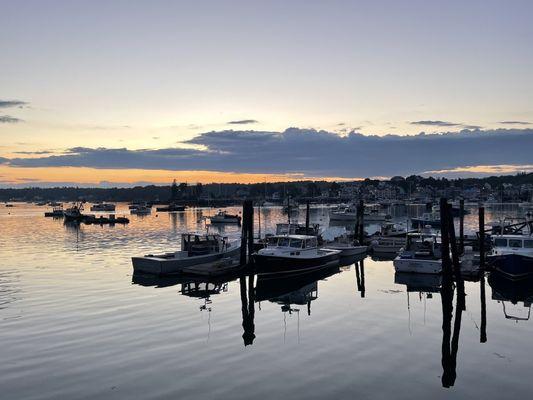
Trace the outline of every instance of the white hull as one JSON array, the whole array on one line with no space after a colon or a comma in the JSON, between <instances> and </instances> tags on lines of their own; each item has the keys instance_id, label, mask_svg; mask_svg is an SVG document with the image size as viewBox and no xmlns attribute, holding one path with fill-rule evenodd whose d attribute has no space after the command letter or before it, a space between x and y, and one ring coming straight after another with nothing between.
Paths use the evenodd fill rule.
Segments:
<instances>
[{"instance_id":1,"label":"white hull","mask_svg":"<svg viewBox=\"0 0 533 400\"><path fill-rule=\"evenodd\" d=\"M325 245L324 249L338 250L341 251L340 256L343 257L347 257L359 255L366 254L367 250L367 246L352 246L332 245Z\"/></svg>"},{"instance_id":2,"label":"white hull","mask_svg":"<svg viewBox=\"0 0 533 400\"><path fill-rule=\"evenodd\" d=\"M440 259L436 260L427 259L403 258L398 257L392 262L397 272L425 273L430 274L438 274L442 272L442 263Z\"/></svg>"}]
</instances>

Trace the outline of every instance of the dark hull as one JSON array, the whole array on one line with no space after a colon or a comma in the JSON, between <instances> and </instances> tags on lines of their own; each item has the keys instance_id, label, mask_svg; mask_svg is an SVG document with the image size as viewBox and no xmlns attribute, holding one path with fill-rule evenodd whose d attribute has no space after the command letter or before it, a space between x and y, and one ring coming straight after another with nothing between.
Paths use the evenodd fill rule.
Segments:
<instances>
[{"instance_id":1,"label":"dark hull","mask_svg":"<svg viewBox=\"0 0 533 400\"><path fill-rule=\"evenodd\" d=\"M509 254L505 255L488 256L488 263L491 268L509 279L524 279L533 276L533 257L529 257L516 254Z\"/></svg>"},{"instance_id":2,"label":"dark hull","mask_svg":"<svg viewBox=\"0 0 533 400\"><path fill-rule=\"evenodd\" d=\"M428 225L434 228L440 228L441 224L440 221L428 221L420 219L413 218L411 221L412 225L412 228L418 229L419 228L423 228Z\"/></svg>"},{"instance_id":3,"label":"dark hull","mask_svg":"<svg viewBox=\"0 0 533 400\"><path fill-rule=\"evenodd\" d=\"M178 212L185 211L185 207L183 206L171 206L167 207L156 207L156 211L161 212Z\"/></svg>"},{"instance_id":4,"label":"dark hull","mask_svg":"<svg viewBox=\"0 0 533 400\"><path fill-rule=\"evenodd\" d=\"M339 253L334 254L329 254L319 257L308 259L303 259L287 257L266 256L254 254L254 261L257 274L273 274L291 274L320 269L338 263L340 258Z\"/></svg>"}]
</instances>

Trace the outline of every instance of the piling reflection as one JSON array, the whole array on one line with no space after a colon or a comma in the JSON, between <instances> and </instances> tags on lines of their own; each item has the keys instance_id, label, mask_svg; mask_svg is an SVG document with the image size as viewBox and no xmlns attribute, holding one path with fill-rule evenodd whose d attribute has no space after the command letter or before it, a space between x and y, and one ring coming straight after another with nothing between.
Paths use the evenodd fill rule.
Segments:
<instances>
[{"instance_id":1,"label":"piling reflection","mask_svg":"<svg viewBox=\"0 0 533 400\"><path fill-rule=\"evenodd\" d=\"M255 290L254 286L255 278L254 274L253 275L248 276L248 288L247 288L245 275L239 278L241 303L242 319L243 334L242 336L245 346L252 345L255 338L255 326L254 322L255 312Z\"/></svg>"},{"instance_id":2,"label":"piling reflection","mask_svg":"<svg viewBox=\"0 0 533 400\"><path fill-rule=\"evenodd\" d=\"M457 375L456 370L458 347L462 316L464 300L464 293L458 290L456 299L455 316L453 320L453 332L452 328L454 285L451 276L444 275L441 290L442 313L443 317L442 324L442 356L441 360L442 364L443 372L441 380L442 386L448 388L454 386Z\"/></svg>"},{"instance_id":3,"label":"piling reflection","mask_svg":"<svg viewBox=\"0 0 533 400\"><path fill-rule=\"evenodd\" d=\"M357 289L360 294L361 298L365 298L365 277L364 262L364 258L354 264L356 277Z\"/></svg>"}]
</instances>

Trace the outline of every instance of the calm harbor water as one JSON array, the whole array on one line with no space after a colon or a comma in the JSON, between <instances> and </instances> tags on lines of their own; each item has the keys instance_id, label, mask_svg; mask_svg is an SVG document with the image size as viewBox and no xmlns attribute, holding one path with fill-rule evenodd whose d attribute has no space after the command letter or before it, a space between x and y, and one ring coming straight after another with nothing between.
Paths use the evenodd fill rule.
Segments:
<instances>
[{"instance_id":1,"label":"calm harbor water","mask_svg":"<svg viewBox=\"0 0 533 400\"><path fill-rule=\"evenodd\" d=\"M533 356L533 323L529 319L529 303L518 300L533 296L533 286L510 287L497 281L466 282L466 308L459 323L451 321L456 341L455 380L452 387L443 388L442 373L455 374L448 363L443 371L443 312L438 280L395 275L391 261L378 261L368 257L361 262L294 279L266 281L256 277L204 284L178 279L134 279L130 256L177 249L181 232L204 229L203 217L217 210L197 209L171 214L157 213L144 217L131 216L130 225L69 227L60 220L42 217L46 208L17 203L13 208L0 207L0 379L1 399L93 399L98 398L261 399L380 398L494 398L530 397L533 391L529 370ZM262 230L272 230L276 222L286 222L281 208L262 209ZM481 343L481 289L486 290L486 342ZM312 208L312 223L328 224L328 208ZM228 226L222 230L229 236L239 236L239 228ZM477 215L468 215L466 222L468 228L476 227ZM127 206L121 203L117 214L127 213ZM500 217L487 211L486 221ZM299 218L302 222L306 211L300 210Z\"/></svg>"}]
</instances>

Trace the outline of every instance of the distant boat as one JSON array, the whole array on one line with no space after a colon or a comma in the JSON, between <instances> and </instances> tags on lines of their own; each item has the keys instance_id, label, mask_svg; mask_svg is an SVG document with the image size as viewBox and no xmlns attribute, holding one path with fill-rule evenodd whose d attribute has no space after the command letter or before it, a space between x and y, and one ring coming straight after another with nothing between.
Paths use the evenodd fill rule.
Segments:
<instances>
[{"instance_id":1,"label":"distant boat","mask_svg":"<svg viewBox=\"0 0 533 400\"><path fill-rule=\"evenodd\" d=\"M169 204L170 205L160 207L156 207L156 211L161 212L178 212L185 211L185 206L178 205L173 203Z\"/></svg>"},{"instance_id":2,"label":"distant boat","mask_svg":"<svg viewBox=\"0 0 533 400\"><path fill-rule=\"evenodd\" d=\"M330 221L337 222L355 222L357 218L357 208L354 204L343 209L330 210ZM380 212L378 209L371 208L364 211L363 218L363 223L370 223L383 222L391 218L390 216Z\"/></svg>"},{"instance_id":3,"label":"distant boat","mask_svg":"<svg viewBox=\"0 0 533 400\"><path fill-rule=\"evenodd\" d=\"M64 210L64 216L66 221L80 221L83 217L82 210L83 212L83 205L81 202L77 202L79 203L76 203L71 207Z\"/></svg>"},{"instance_id":4,"label":"distant boat","mask_svg":"<svg viewBox=\"0 0 533 400\"><path fill-rule=\"evenodd\" d=\"M411 233L407 235L405 247L401 250L399 255L395 258L393 264L395 268L396 272L430 273L437 274L442 272L441 244L439 239L435 233Z\"/></svg>"},{"instance_id":5,"label":"distant boat","mask_svg":"<svg viewBox=\"0 0 533 400\"><path fill-rule=\"evenodd\" d=\"M115 204L107 203L98 203L91 206L90 210L94 212L111 212L115 211L116 207Z\"/></svg>"},{"instance_id":6,"label":"distant boat","mask_svg":"<svg viewBox=\"0 0 533 400\"><path fill-rule=\"evenodd\" d=\"M431 212L423 213L421 217L413 218L411 219L412 227L416 229L423 228L427 226L434 228L440 228L441 224L440 217L440 213L435 211Z\"/></svg>"},{"instance_id":7,"label":"distant boat","mask_svg":"<svg viewBox=\"0 0 533 400\"><path fill-rule=\"evenodd\" d=\"M324 249L318 248L317 237L306 235L275 235L267 238L267 243L266 247L257 251L253 256L258 273L263 274L272 274L302 272L324 267L332 263L338 263L341 252L340 250Z\"/></svg>"},{"instance_id":8,"label":"distant boat","mask_svg":"<svg viewBox=\"0 0 533 400\"><path fill-rule=\"evenodd\" d=\"M64 211L62 206L55 206L52 211L46 212L44 214L45 217L49 217L60 218L64 216Z\"/></svg>"},{"instance_id":9,"label":"distant boat","mask_svg":"<svg viewBox=\"0 0 533 400\"><path fill-rule=\"evenodd\" d=\"M229 214L225 211L220 210L217 214L211 217L209 217L211 224L240 224L241 220L241 217L237 215Z\"/></svg>"},{"instance_id":10,"label":"distant boat","mask_svg":"<svg viewBox=\"0 0 533 400\"><path fill-rule=\"evenodd\" d=\"M227 237L223 237L219 235L205 234L186 233L181 235L181 250L173 252L156 255L149 254L143 257L132 257L134 272L160 275L182 273L184 268L214 262L224 258L237 256L240 252L240 241L229 241Z\"/></svg>"},{"instance_id":11,"label":"distant boat","mask_svg":"<svg viewBox=\"0 0 533 400\"><path fill-rule=\"evenodd\" d=\"M141 205L134 208L131 208L130 211L131 214L140 215L146 215L151 214L151 207L145 206L141 206Z\"/></svg>"}]
</instances>

